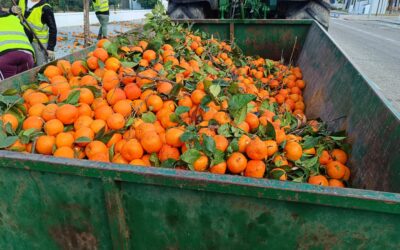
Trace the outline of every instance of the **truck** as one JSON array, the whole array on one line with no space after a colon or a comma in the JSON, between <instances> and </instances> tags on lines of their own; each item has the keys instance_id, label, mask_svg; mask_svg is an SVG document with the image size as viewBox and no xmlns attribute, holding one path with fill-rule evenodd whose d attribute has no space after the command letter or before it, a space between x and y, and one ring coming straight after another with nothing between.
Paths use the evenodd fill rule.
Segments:
<instances>
[{"instance_id":1,"label":"truck","mask_svg":"<svg viewBox=\"0 0 400 250\"><path fill-rule=\"evenodd\" d=\"M72 159L62 159L36 154L0 151L0 246L5 249L190 249L248 249L259 248L280 249L284 248L313 249L342 249L349 248L400 249L400 213L400 156L399 152L400 132L400 115L384 97L377 87L360 72L317 22L310 20L197 20L192 27L226 40L233 40L248 55L260 55L276 60L291 60L303 69L303 77L307 83L304 94L307 117L320 117L335 131L346 129L348 138L352 145L350 165L354 174L350 181L352 188L343 189L274 180L247 178L240 176L209 174L175 169L132 166ZM18 88L34 81L41 68L34 69L1 82L0 89ZM63 59L72 61L86 56L94 46L67 56Z\"/></svg>"},{"instance_id":2,"label":"truck","mask_svg":"<svg viewBox=\"0 0 400 250\"><path fill-rule=\"evenodd\" d=\"M329 27L330 5L329 1L319 0L251 0L245 1L231 0L169 0L168 5L168 14L174 19L193 19L222 18L233 19L238 18L243 19L247 18L254 19L286 19L311 19L315 20L319 23L326 29Z\"/></svg>"}]
</instances>

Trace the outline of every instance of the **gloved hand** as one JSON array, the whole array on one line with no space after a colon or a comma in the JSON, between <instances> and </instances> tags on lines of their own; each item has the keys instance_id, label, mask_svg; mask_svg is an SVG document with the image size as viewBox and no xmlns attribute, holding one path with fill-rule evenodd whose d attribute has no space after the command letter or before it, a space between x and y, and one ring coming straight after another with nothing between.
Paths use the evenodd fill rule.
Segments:
<instances>
[{"instance_id":1,"label":"gloved hand","mask_svg":"<svg viewBox=\"0 0 400 250\"><path fill-rule=\"evenodd\" d=\"M55 52L50 50L47 50L48 56L48 60L51 61L55 60Z\"/></svg>"},{"instance_id":2,"label":"gloved hand","mask_svg":"<svg viewBox=\"0 0 400 250\"><path fill-rule=\"evenodd\" d=\"M15 6L15 5L11 7L11 12L15 14L20 15L22 13L22 9L18 6Z\"/></svg>"}]
</instances>

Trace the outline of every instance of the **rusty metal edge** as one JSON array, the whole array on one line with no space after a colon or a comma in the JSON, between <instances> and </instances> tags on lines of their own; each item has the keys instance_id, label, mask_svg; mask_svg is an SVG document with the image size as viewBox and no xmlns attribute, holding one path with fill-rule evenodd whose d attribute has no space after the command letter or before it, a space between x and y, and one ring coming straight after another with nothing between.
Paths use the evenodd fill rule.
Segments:
<instances>
[{"instance_id":1,"label":"rusty metal edge","mask_svg":"<svg viewBox=\"0 0 400 250\"><path fill-rule=\"evenodd\" d=\"M363 210L396 214L400 214L400 194L376 191L347 188L343 189L325 187L266 179L258 179L229 175L217 175L209 173L203 173L180 170L145 167L72 159L61 159L49 156L26 154L14 152L0 151L0 157L3 163L0 167L73 175L96 178L110 178L114 180L155 185L168 186L178 188L214 192L266 199L271 199L320 205Z\"/></svg>"}]
</instances>

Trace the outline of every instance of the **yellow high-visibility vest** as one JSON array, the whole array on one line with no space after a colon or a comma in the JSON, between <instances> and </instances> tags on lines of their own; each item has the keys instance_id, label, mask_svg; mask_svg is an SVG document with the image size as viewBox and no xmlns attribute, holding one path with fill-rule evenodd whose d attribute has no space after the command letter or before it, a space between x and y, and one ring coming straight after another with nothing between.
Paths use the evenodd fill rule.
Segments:
<instances>
[{"instance_id":1,"label":"yellow high-visibility vest","mask_svg":"<svg viewBox=\"0 0 400 250\"><path fill-rule=\"evenodd\" d=\"M2 25L0 25L0 53L9 50L16 50L14 49L23 50L31 51L33 56L34 50L29 40L24 31L24 29L19 20L16 16L12 15L8 15L6 16L0 17L0 21Z\"/></svg>"},{"instance_id":2,"label":"yellow high-visibility vest","mask_svg":"<svg viewBox=\"0 0 400 250\"><path fill-rule=\"evenodd\" d=\"M93 3L93 5L95 12L101 12L108 11L109 9L109 4L108 0L95 0Z\"/></svg>"},{"instance_id":3,"label":"yellow high-visibility vest","mask_svg":"<svg viewBox=\"0 0 400 250\"><path fill-rule=\"evenodd\" d=\"M42 44L47 44L48 42L49 33L49 29L47 25L42 23L41 19L42 17L43 11L43 7L46 6L52 7L47 3L43 3L45 4L37 5L33 6L28 17L26 17L26 19L29 24L38 38ZM25 13L26 9L26 0L20 0L18 4L21 9L23 14ZM36 39L33 40L36 41Z\"/></svg>"}]
</instances>

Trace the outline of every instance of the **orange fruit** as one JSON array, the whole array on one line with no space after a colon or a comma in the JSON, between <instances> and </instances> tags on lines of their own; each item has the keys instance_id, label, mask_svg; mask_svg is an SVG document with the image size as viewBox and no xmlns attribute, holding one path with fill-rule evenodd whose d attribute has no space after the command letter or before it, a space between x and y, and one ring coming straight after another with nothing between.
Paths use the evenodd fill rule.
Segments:
<instances>
[{"instance_id":1,"label":"orange fruit","mask_svg":"<svg viewBox=\"0 0 400 250\"><path fill-rule=\"evenodd\" d=\"M65 104L61 106L56 110L56 115L57 119L61 121L62 123L66 125L73 124L78 117L78 109L74 106L70 104Z\"/></svg>"},{"instance_id":2,"label":"orange fruit","mask_svg":"<svg viewBox=\"0 0 400 250\"><path fill-rule=\"evenodd\" d=\"M160 136L155 132L150 132L152 131L145 133L140 141L143 148L146 152L150 154L159 152L162 146L163 145Z\"/></svg>"},{"instance_id":3,"label":"orange fruit","mask_svg":"<svg viewBox=\"0 0 400 250\"><path fill-rule=\"evenodd\" d=\"M41 154L50 155L52 154L54 146L55 146L55 138L54 136L42 135L43 136L39 136L36 141L36 151Z\"/></svg>"},{"instance_id":4,"label":"orange fruit","mask_svg":"<svg viewBox=\"0 0 400 250\"><path fill-rule=\"evenodd\" d=\"M99 141L93 141L89 143L88 143L86 147L85 148L85 153L88 158L92 160L93 156L97 155L98 154L103 154L107 156L107 157L109 156L107 147L103 142Z\"/></svg>"},{"instance_id":5,"label":"orange fruit","mask_svg":"<svg viewBox=\"0 0 400 250\"><path fill-rule=\"evenodd\" d=\"M84 65L83 61L78 60L78 61L73 62L71 66L71 72L74 76L78 76L84 74L86 74L88 71Z\"/></svg>"},{"instance_id":6,"label":"orange fruit","mask_svg":"<svg viewBox=\"0 0 400 250\"><path fill-rule=\"evenodd\" d=\"M45 105L41 103L38 103L34 105L29 108L28 112L29 116L40 116L38 117L42 116L43 111L46 106ZM4 115L3 117L3 122L4 120Z\"/></svg>"},{"instance_id":7,"label":"orange fruit","mask_svg":"<svg viewBox=\"0 0 400 250\"><path fill-rule=\"evenodd\" d=\"M251 141L250 142L246 148L246 153L249 158L253 160L262 160L268 157L268 149L266 143L261 140L258 137Z\"/></svg>"},{"instance_id":8,"label":"orange fruit","mask_svg":"<svg viewBox=\"0 0 400 250\"><path fill-rule=\"evenodd\" d=\"M135 129L135 135L139 140L142 139L145 134L149 132L155 132L156 130L156 128L154 124L150 123L141 122Z\"/></svg>"},{"instance_id":9,"label":"orange fruit","mask_svg":"<svg viewBox=\"0 0 400 250\"><path fill-rule=\"evenodd\" d=\"M299 160L301 158L303 151L301 146L298 142L292 141L288 141L290 142L287 142L284 149L286 157L290 160L293 161Z\"/></svg>"},{"instance_id":10,"label":"orange fruit","mask_svg":"<svg viewBox=\"0 0 400 250\"><path fill-rule=\"evenodd\" d=\"M124 158L125 159L130 162L131 161L135 159L140 159L143 155L143 148L138 140L134 139L131 139L127 141L123 146L120 153Z\"/></svg>"},{"instance_id":11,"label":"orange fruit","mask_svg":"<svg viewBox=\"0 0 400 250\"><path fill-rule=\"evenodd\" d=\"M62 72L58 67L53 65L48 65L50 66L47 66L43 73L48 79L50 79L55 76L57 75L61 75L62 73Z\"/></svg>"},{"instance_id":12,"label":"orange fruit","mask_svg":"<svg viewBox=\"0 0 400 250\"><path fill-rule=\"evenodd\" d=\"M130 165L142 166L146 166L146 163L141 159L135 159L129 162Z\"/></svg>"},{"instance_id":13,"label":"orange fruit","mask_svg":"<svg viewBox=\"0 0 400 250\"><path fill-rule=\"evenodd\" d=\"M124 91L120 88L116 88L109 90L109 91L106 96L107 102L111 105L113 105L119 101L122 100L126 99L126 96Z\"/></svg>"},{"instance_id":14,"label":"orange fruit","mask_svg":"<svg viewBox=\"0 0 400 250\"><path fill-rule=\"evenodd\" d=\"M216 145L216 149L221 150L219 151L225 152L225 151L229 145L229 141L224 136L220 135L215 135L213 139L214 139Z\"/></svg>"},{"instance_id":15,"label":"orange fruit","mask_svg":"<svg viewBox=\"0 0 400 250\"><path fill-rule=\"evenodd\" d=\"M96 48L93 52L93 56L104 62L105 62L108 57L109 57L107 51L105 49L101 48Z\"/></svg>"},{"instance_id":16,"label":"orange fruit","mask_svg":"<svg viewBox=\"0 0 400 250\"><path fill-rule=\"evenodd\" d=\"M113 113L115 114L111 114L107 119L107 124L110 129L117 130L122 129L125 125L125 120L124 116L118 113Z\"/></svg>"},{"instance_id":17,"label":"orange fruit","mask_svg":"<svg viewBox=\"0 0 400 250\"><path fill-rule=\"evenodd\" d=\"M155 51L151 50L145 50L143 53L143 59L147 60L148 62L152 62L151 61L156 59L156 55Z\"/></svg>"},{"instance_id":18,"label":"orange fruit","mask_svg":"<svg viewBox=\"0 0 400 250\"><path fill-rule=\"evenodd\" d=\"M17 118L14 115L10 114L6 113L8 114L3 114L0 118L0 119L3 123L3 126L7 125L5 124L10 124L13 131L15 131L17 129L19 122ZM41 104L36 104L39 105ZM38 115L37 117L39 117Z\"/></svg>"},{"instance_id":19,"label":"orange fruit","mask_svg":"<svg viewBox=\"0 0 400 250\"><path fill-rule=\"evenodd\" d=\"M227 161L227 166L229 170L232 174L238 174L244 171L247 165L247 160L245 156L242 153L238 152L234 152L234 153L230 155Z\"/></svg>"},{"instance_id":20,"label":"orange fruit","mask_svg":"<svg viewBox=\"0 0 400 250\"><path fill-rule=\"evenodd\" d=\"M96 134L100 132L98 131L104 130L105 133L107 130L107 125L105 121L106 120L98 119L97 119L95 120L91 123L89 127L90 127L90 129Z\"/></svg>"},{"instance_id":21,"label":"orange fruit","mask_svg":"<svg viewBox=\"0 0 400 250\"><path fill-rule=\"evenodd\" d=\"M114 112L118 113L124 116L124 117L128 117L132 112L132 103L130 100L124 99L126 100L120 100L115 103L113 107Z\"/></svg>"},{"instance_id":22,"label":"orange fruit","mask_svg":"<svg viewBox=\"0 0 400 250\"><path fill-rule=\"evenodd\" d=\"M57 135L55 139L55 144L57 148L64 147L68 147L72 148L73 145L75 140L73 135L70 133L62 132L58 134Z\"/></svg>"},{"instance_id":23,"label":"orange fruit","mask_svg":"<svg viewBox=\"0 0 400 250\"><path fill-rule=\"evenodd\" d=\"M337 179L342 179L344 176L346 172L345 165L338 161L331 161L333 162L329 162L326 167L327 173L329 177Z\"/></svg>"},{"instance_id":24,"label":"orange fruit","mask_svg":"<svg viewBox=\"0 0 400 250\"><path fill-rule=\"evenodd\" d=\"M37 116L31 116L27 118L24 121L22 126L23 130L27 130L31 128L33 128L39 131L42 129L44 123L41 117Z\"/></svg>"},{"instance_id":25,"label":"orange fruit","mask_svg":"<svg viewBox=\"0 0 400 250\"><path fill-rule=\"evenodd\" d=\"M160 96L156 95L150 95L146 100L146 104L148 109L151 111L156 112L160 110L163 106L163 101Z\"/></svg>"},{"instance_id":26,"label":"orange fruit","mask_svg":"<svg viewBox=\"0 0 400 250\"><path fill-rule=\"evenodd\" d=\"M130 100L134 100L140 98L140 97L142 93L141 89L134 83L130 83L130 84L125 85L124 90L125 93L127 98Z\"/></svg>"},{"instance_id":27,"label":"orange fruit","mask_svg":"<svg viewBox=\"0 0 400 250\"><path fill-rule=\"evenodd\" d=\"M106 144L108 148L112 147L112 145L116 145L118 142L122 140L122 134L118 133L114 133L107 143L108 144ZM115 152L115 149L114 150Z\"/></svg>"},{"instance_id":28,"label":"orange fruit","mask_svg":"<svg viewBox=\"0 0 400 250\"><path fill-rule=\"evenodd\" d=\"M57 62L57 66L62 73L63 74L68 74L70 72L71 68L71 63L69 61L65 60L58 60Z\"/></svg>"},{"instance_id":29,"label":"orange fruit","mask_svg":"<svg viewBox=\"0 0 400 250\"><path fill-rule=\"evenodd\" d=\"M210 172L216 174L225 174L226 172L227 167L227 163L225 161L223 162L222 162L210 167Z\"/></svg>"},{"instance_id":30,"label":"orange fruit","mask_svg":"<svg viewBox=\"0 0 400 250\"><path fill-rule=\"evenodd\" d=\"M96 109L94 113L95 113L95 117L96 119L100 119L105 121L114 113L113 109L109 106L107 104Z\"/></svg>"},{"instance_id":31,"label":"orange fruit","mask_svg":"<svg viewBox=\"0 0 400 250\"><path fill-rule=\"evenodd\" d=\"M57 157L68 158L74 158L75 154L74 150L70 147L65 146L58 148L57 148L54 153L53 156Z\"/></svg>"},{"instance_id":32,"label":"orange fruit","mask_svg":"<svg viewBox=\"0 0 400 250\"><path fill-rule=\"evenodd\" d=\"M102 80L102 87L107 91L108 91L117 87L118 86L120 81L119 82L118 74L114 71L110 70L106 70L104 73Z\"/></svg>"},{"instance_id":33,"label":"orange fruit","mask_svg":"<svg viewBox=\"0 0 400 250\"><path fill-rule=\"evenodd\" d=\"M320 164L325 165L332 161L333 161L333 160L328 151L327 150L323 150L319 158L319 162Z\"/></svg>"},{"instance_id":34,"label":"orange fruit","mask_svg":"<svg viewBox=\"0 0 400 250\"><path fill-rule=\"evenodd\" d=\"M42 112L42 115L41 115L44 121L48 121L56 118L56 110L58 109L58 105L53 103L51 103L46 105Z\"/></svg>"},{"instance_id":35,"label":"orange fruit","mask_svg":"<svg viewBox=\"0 0 400 250\"><path fill-rule=\"evenodd\" d=\"M38 103L45 103L49 102L49 99L47 95L43 93L39 92L35 92L30 94L29 94L27 102L28 102L30 106L32 106Z\"/></svg>"},{"instance_id":36,"label":"orange fruit","mask_svg":"<svg viewBox=\"0 0 400 250\"><path fill-rule=\"evenodd\" d=\"M194 169L195 171L199 171L201 172L206 170L208 166L209 161L207 156L203 155L201 155L193 164Z\"/></svg>"},{"instance_id":37,"label":"orange fruit","mask_svg":"<svg viewBox=\"0 0 400 250\"><path fill-rule=\"evenodd\" d=\"M273 161L275 165L279 167L282 166L286 166L288 165L288 161L280 155L276 155L278 156L274 157Z\"/></svg>"},{"instance_id":38,"label":"orange fruit","mask_svg":"<svg viewBox=\"0 0 400 250\"><path fill-rule=\"evenodd\" d=\"M81 116L80 115L74 123L74 129L77 130L83 127L90 127L91 123L92 125L93 119L91 117L84 115Z\"/></svg>"},{"instance_id":39,"label":"orange fruit","mask_svg":"<svg viewBox=\"0 0 400 250\"><path fill-rule=\"evenodd\" d=\"M339 149L333 149L331 153L333 160L341 162L343 164L345 164L346 163L348 158L347 155L343 150Z\"/></svg>"},{"instance_id":40,"label":"orange fruit","mask_svg":"<svg viewBox=\"0 0 400 250\"><path fill-rule=\"evenodd\" d=\"M272 140L266 140L264 143L266 144L268 152L268 156L271 156L275 154L278 150L278 143L277 145L276 141Z\"/></svg>"},{"instance_id":41,"label":"orange fruit","mask_svg":"<svg viewBox=\"0 0 400 250\"><path fill-rule=\"evenodd\" d=\"M98 58L94 56L90 56L87 60L87 65L89 69L93 71L94 70L98 68L99 66L98 62Z\"/></svg>"},{"instance_id":42,"label":"orange fruit","mask_svg":"<svg viewBox=\"0 0 400 250\"><path fill-rule=\"evenodd\" d=\"M62 122L60 120L56 119L52 119L52 120L47 121L44 126L44 131L45 131L47 135L54 136L64 131L64 126Z\"/></svg>"},{"instance_id":43,"label":"orange fruit","mask_svg":"<svg viewBox=\"0 0 400 250\"><path fill-rule=\"evenodd\" d=\"M169 145L165 144L163 144L158 154L159 159L162 163L163 162L169 159L179 160L180 158L180 154L178 149Z\"/></svg>"},{"instance_id":44,"label":"orange fruit","mask_svg":"<svg viewBox=\"0 0 400 250\"><path fill-rule=\"evenodd\" d=\"M183 143L180 139L180 138L184 132L182 129L174 127L167 130L165 134L166 143L171 146L176 147L180 147L184 144Z\"/></svg>"},{"instance_id":45,"label":"orange fruit","mask_svg":"<svg viewBox=\"0 0 400 250\"><path fill-rule=\"evenodd\" d=\"M260 160L251 160L247 162L246 168L244 172L244 175L248 177L259 178L263 178L266 168L266 166L264 162Z\"/></svg>"},{"instance_id":46,"label":"orange fruit","mask_svg":"<svg viewBox=\"0 0 400 250\"><path fill-rule=\"evenodd\" d=\"M94 138L94 133L90 128L86 127L82 127L75 131L74 137L75 141L76 141L81 138L88 138L91 142ZM79 142L81 143L76 143L80 146L84 146L88 144L90 142Z\"/></svg>"},{"instance_id":47,"label":"orange fruit","mask_svg":"<svg viewBox=\"0 0 400 250\"><path fill-rule=\"evenodd\" d=\"M105 62L105 67L107 70L111 70L115 72L120 68L121 64L121 63L117 58L113 57L109 57Z\"/></svg>"},{"instance_id":48,"label":"orange fruit","mask_svg":"<svg viewBox=\"0 0 400 250\"><path fill-rule=\"evenodd\" d=\"M128 160L127 162L118 152L117 154L115 154L112 160L113 163L126 164L128 164Z\"/></svg>"},{"instance_id":49,"label":"orange fruit","mask_svg":"<svg viewBox=\"0 0 400 250\"><path fill-rule=\"evenodd\" d=\"M79 103L84 103L90 105L93 103L94 99L94 95L92 91L87 88L81 88L80 90Z\"/></svg>"},{"instance_id":50,"label":"orange fruit","mask_svg":"<svg viewBox=\"0 0 400 250\"><path fill-rule=\"evenodd\" d=\"M341 180L333 179L329 179L328 184L329 182L329 186L333 187L337 187L341 188L345 187L343 182Z\"/></svg>"},{"instance_id":51,"label":"orange fruit","mask_svg":"<svg viewBox=\"0 0 400 250\"><path fill-rule=\"evenodd\" d=\"M319 175L315 175L317 176L312 176L308 179L308 183L311 184L325 186L329 186L329 183L325 176Z\"/></svg>"}]
</instances>

